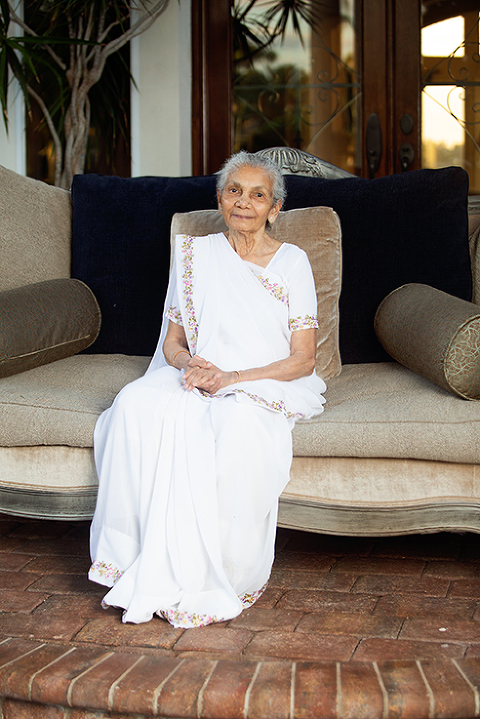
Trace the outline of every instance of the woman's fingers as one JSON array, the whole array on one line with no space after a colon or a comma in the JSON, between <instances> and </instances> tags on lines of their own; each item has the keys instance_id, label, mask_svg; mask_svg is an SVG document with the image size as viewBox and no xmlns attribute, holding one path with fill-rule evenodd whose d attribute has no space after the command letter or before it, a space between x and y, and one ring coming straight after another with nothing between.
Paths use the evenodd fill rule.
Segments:
<instances>
[{"instance_id":1,"label":"woman's fingers","mask_svg":"<svg viewBox=\"0 0 480 719\"><path fill-rule=\"evenodd\" d=\"M196 387L202 388L207 385L211 382L211 378L210 374L206 370L199 368L193 368L184 372L183 380L184 384L187 388L192 389Z\"/></svg>"},{"instance_id":2,"label":"woman's fingers","mask_svg":"<svg viewBox=\"0 0 480 719\"><path fill-rule=\"evenodd\" d=\"M192 390L196 387L210 392L215 392L223 386L222 380L225 373L220 372L216 369L215 372L199 367L193 367L185 371L183 378L184 387L188 390Z\"/></svg>"},{"instance_id":3,"label":"woman's fingers","mask_svg":"<svg viewBox=\"0 0 480 719\"><path fill-rule=\"evenodd\" d=\"M194 355L189 362L189 366L193 368L193 367L197 367L207 369L209 369L213 367L212 363L197 355Z\"/></svg>"}]
</instances>

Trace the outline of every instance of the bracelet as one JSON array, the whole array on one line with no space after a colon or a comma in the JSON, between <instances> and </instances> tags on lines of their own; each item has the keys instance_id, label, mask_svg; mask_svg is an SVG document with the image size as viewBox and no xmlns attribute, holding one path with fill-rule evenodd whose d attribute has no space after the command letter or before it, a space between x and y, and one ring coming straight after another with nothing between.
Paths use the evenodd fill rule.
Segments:
<instances>
[{"instance_id":1,"label":"bracelet","mask_svg":"<svg viewBox=\"0 0 480 719\"><path fill-rule=\"evenodd\" d=\"M175 359L177 355L181 353L186 353L190 355L188 356L191 356L189 352L186 350L178 350L174 355L172 359L172 365L175 369Z\"/></svg>"},{"instance_id":2,"label":"bracelet","mask_svg":"<svg viewBox=\"0 0 480 719\"><path fill-rule=\"evenodd\" d=\"M234 372L238 375L238 379L237 379L236 383L239 383L241 380L241 375L239 371L238 370L234 370Z\"/></svg>"}]
</instances>

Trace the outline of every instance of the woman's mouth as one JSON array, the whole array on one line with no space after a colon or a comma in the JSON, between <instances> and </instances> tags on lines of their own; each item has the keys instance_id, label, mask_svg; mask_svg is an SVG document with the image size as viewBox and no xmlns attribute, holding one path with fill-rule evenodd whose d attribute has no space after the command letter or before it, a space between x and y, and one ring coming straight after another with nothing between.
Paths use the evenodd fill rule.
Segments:
<instances>
[{"instance_id":1,"label":"woman's mouth","mask_svg":"<svg viewBox=\"0 0 480 719\"><path fill-rule=\"evenodd\" d=\"M246 220L252 219L252 217L246 215L235 213L231 216L237 219Z\"/></svg>"}]
</instances>

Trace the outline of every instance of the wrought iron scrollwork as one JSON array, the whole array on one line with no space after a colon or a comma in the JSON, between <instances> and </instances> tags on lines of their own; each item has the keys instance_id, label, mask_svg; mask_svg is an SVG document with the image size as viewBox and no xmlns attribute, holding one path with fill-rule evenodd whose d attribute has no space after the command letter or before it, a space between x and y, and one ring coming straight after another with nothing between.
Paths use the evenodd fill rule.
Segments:
<instances>
[{"instance_id":1,"label":"wrought iron scrollwork","mask_svg":"<svg viewBox=\"0 0 480 719\"><path fill-rule=\"evenodd\" d=\"M473 101L468 108L470 117L460 118L454 111L452 107L452 99L455 93L463 91L460 99L468 103L468 88L480 88L480 58L478 42L467 39L475 33L480 23L479 19L469 31L465 40L446 57L441 59L431 68L425 74L422 79L424 88L437 85L453 85L447 94L445 110L465 129L467 125L475 125L480 124L480 101ZM463 49L463 57L458 54ZM442 65L447 69L442 71ZM476 117L472 119L472 112Z\"/></svg>"},{"instance_id":2,"label":"wrought iron scrollwork","mask_svg":"<svg viewBox=\"0 0 480 719\"><path fill-rule=\"evenodd\" d=\"M324 17L317 4L317 14L313 14L309 21L310 46L312 64L317 57L317 68L313 73L296 65L278 64L273 46L269 45L264 55L258 54L247 64L243 56L236 56L234 90L234 114L237 140L240 146L250 143L250 148L277 143L292 147L314 148L316 139L341 115L347 118L344 122L347 133L353 133L353 107L360 94L360 77L354 66L354 57L343 59L327 44L322 36ZM242 18L243 28L248 27L248 13L240 13L242 5L240 0L235 3L237 16ZM342 15L341 21L353 22L353 14L351 20ZM251 25L258 31L257 25Z\"/></svg>"}]
</instances>

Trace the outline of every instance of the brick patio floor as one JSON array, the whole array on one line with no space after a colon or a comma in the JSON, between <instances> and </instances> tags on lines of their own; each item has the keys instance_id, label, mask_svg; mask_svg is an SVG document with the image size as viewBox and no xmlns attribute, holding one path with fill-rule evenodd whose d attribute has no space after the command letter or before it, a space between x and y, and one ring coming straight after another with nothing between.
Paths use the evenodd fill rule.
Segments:
<instances>
[{"instance_id":1,"label":"brick patio floor","mask_svg":"<svg viewBox=\"0 0 480 719\"><path fill-rule=\"evenodd\" d=\"M120 610L101 608L100 601L105 589L87 581L89 523L40 522L1 515L0 524L0 719L90 719L158 716L215 719L293 719L405 717L471 717L480 715L480 535L448 533L387 538L352 538L310 534L279 529L276 558L269 586L257 604L230 622L189 630L174 629L159 617L144 625L122 625Z\"/></svg>"}]
</instances>

